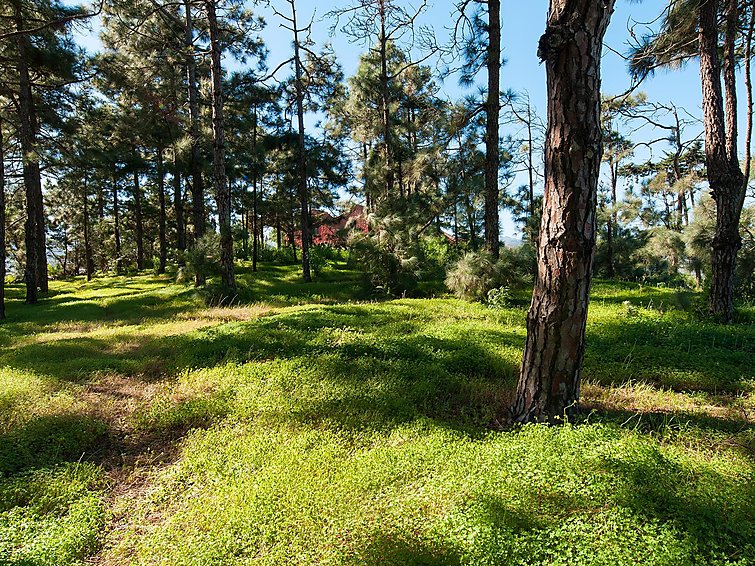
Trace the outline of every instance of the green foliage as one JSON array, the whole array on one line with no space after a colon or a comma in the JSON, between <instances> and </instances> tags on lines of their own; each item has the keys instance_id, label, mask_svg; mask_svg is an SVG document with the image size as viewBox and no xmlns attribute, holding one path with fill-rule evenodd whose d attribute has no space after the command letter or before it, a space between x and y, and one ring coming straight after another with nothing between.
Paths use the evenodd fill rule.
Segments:
<instances>
[{"instance_id":1,"label":"green foliage","mask_svg":"<svg viewBox=\"0 0 755 566\"><path fill-rule=\"evenodd\" d=\"M490 289L487 293L485 302L490 308L501 309L511 306L513 298L512 294L509 288L505 287L497 287L499 288Z\"/></svg>"},{"instance_id":2,"label":"green foliage","mask_svg":"<svg viewBox=\"0 0 755 566\"><path fill-rule=\"evenodd\" d=\"M220 243L220 237L216 232L209 231L189 248L187 250L185 254L185 268L179 275L179 282L184 282L189 280L198 274L208 277L218 274L220 269L219 265Z\"/></svg>"},{"instance_id":3,"label":"green foliage","mask_svg":"<svg viewBox=\"0 0 755 566\"><path fill-rule=\"evenodd\" d=\"M467 300L483 300L487 298L490 291L502 287L519 287L529 279L532 266L532 260L529 247L522 246L518 249L506 248L501 248L499 259L494 261L488 252L468 252L449 269L445 282L450 291L460 298Z\"/></svg>"},{"instance_id":4,"label":"green foliage","mask_svg":"<svg viewBox=\"0 0 755 566\"><path fill-rule=\"evenodd\" d=\"M0 563L9 565L72 566L80 564L97 550L99 534L105 523L103 472L95 465L74 463L30 471L7 480L0 480Z\"/></svg>"},{"instance_id":5,"label":"green foliage","mask_svg":"<svg viewBox=\"0 0 755 566\"><path fill-rule=\"evenodd\" d=\"M420 274L419 249L415 226L400 215L390 214L382 217L371 215L368 219L372 230L366 234L359 230L353 230L349 235L347 242L354 261L363 270L368 287L373 293L391 296L402 296L415 290Z\"/></svg>"}]
</instances>

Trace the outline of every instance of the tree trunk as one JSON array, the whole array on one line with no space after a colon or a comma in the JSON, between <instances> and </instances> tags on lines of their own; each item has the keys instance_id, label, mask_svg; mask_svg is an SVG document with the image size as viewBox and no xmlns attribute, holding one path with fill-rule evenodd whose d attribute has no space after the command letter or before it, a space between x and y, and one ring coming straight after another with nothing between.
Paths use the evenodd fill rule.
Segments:
<instances>
[{"instance_id":1,"label":"tree trunk","mask_svg":"<svg viewBox=\"0 0 755 566\"><path fill-rule=\"evenodd\" d=\"M705 150L708 181L716 207L716 228L712 243L712 267L710 309L712 314L726 324L732 320L734 309L733 305L736 261L737 253L741 245L739 225L742 204L741 193L744 187L743 176L736 158L736 148L729 147L733 142L726 135L718 53L718 32L716 22L718 4L717 0L704 0L700 6L700 24L699 28L700 66L705 136ZM724 72L729 104L733 100L735 88L734 72ZM736 122L736 108L728 108L730 121ZM724 51L728 54L733 47L725 45ZM725 43L729 43L732 34L727 33Z\"/></svg>"},{"instance_id":2,"label":"tree trunk","mask_svg":"<svg viewBox=\"0 0 755 566\"><path fill-rule=\"evenodd\" d=\"M302 68L296 17L295 0L290 0L292 12L292 25L294 36L295 89L296 94L298 136L298 186L301 214L301 248L302 274L305 282L311 282L311 278L309 258L310 231L309 202L305 149L304 112L304 96L302 80Z\"/></svg>"},{"instance_id":3,"label":"tree trunk","mask_svg":"<svg viewBox=\"0 0 755 566\"><path fill-rule=\"evenodd\" d=\"M542 221L538 246L538 274L527 319L527 336L512 417L517 422L541 421L556 422L577 413L586 322L596 233L597 185L600 171L602 148L600 117L600 63L603 38L614 7L614 1L596 2L592 0L551 0L546 30L539 43L539 54L546 64L548 95L548 126L545 150L545 191Z\"/></svg>"},{"instance_id":4,"label":"tree trunk","mask_svg":"<svg viewBox=\"0 0 755 566\"><path fill-rule=\"evenodd\" d=\"M116 270L118 274L122 271L122 259L120 230L119 211L118 184L116 179L114 176L113 181L112 195L113 201L114 236L116 263Z\"/></svg>"},{"instance_id":5,"label":"tree trunk","mask_svg":"<svg viewBox=\"0 0 755 566\"><path fill-rule=\"evenodd\" d=\"M93 255L89 227L89 206L87 172L86 170L83 181L82 207L83 219L83 234L84 238L85 266L87 282L92 280L94 269Z\"/></svg>"},{"instance_id":6,"label":"tree trunk","mask_svg":"<svg viewBox=\"0 0 755 566\"><path fill-rule=\"evenodd\" d=\"M499 211L498 207L499 193L498 178L500 162L499 151L500 76L501 46L500 0L488 0L488 41L487 54L488 88L487 100L485 105L486 123L485 143L486 149L485 168L485 245L487 250L497 259L499 255Z\"/></svg>"},{"instance_id":7,"label":"tree trunk","mask_svg":"<svg viewBox=\"0 0 755 566\"><path fill-rule=\"evenodd\" d=\"M20 124L18 131L23 160L23 175L25 191L26 216L25 229L26 263L25 267L26 303L33 304L38 301L40 250L38 222L39 217L37 191L41 184L38 158L35 153L36 148L35 113L28 63L29 59L29 40L27 34L20 34L15 38L18 53L17 70L19 77L18 110ZM20 2L16 0L13 4L16 28L19 32L24 28Z\"/></svg>"},{"instance_id":8,"label":"tree trunk","mask_svg":"<svg viewBox=\"0 0 755 566\"><path fill-rule=\"evenodd\" d=\"M258 225L259 221L258 214L258 189L259 167L257 149L257 139L258 123L257 108L255 104L253 111L252 150L254 158L254 167L252 173L252 186L253 190L252 211L252 268L253 272L257 272L258 254Z\"/></svg>"},{"instance_id":9,"label":"tree trunk","mask_svg":"<svg viewBox=\"0 0 755 566\"><path fill-rule=\"evenodd\" d=\"M0 320L6 319L5 300L6 254L6 215L5 192L5 161L4 148L3 125L1 117L0 120Z\"/></svg>"},{"instance_id":10,"label":"tree trunk","mask_svg":"<svg viewBox=\"0 0 755 566\"><path fill-rule=\"evenodd\" d=\"M184 220L184 215L181 174L174 147L173 174L173 191L174 209L176 220L176 247L179 252L184 252L186 249L186 232ZM179 257L178 261L181 266L183 263L183 253L179 253Z\"/></svg>"},{"instance_id":11,"label":"tree trunk","mask_svg":"<svg viewBox=\"0 0 755 566\"><path fill-rule=\"evenodd\" d=\"M163 151L161 147L156 147L157 159L156 167L159 209L158 227L159 247L159 262L157 272L159 274L164 274L166 269L167 255L166 224L166 206L165 183L165 176L163 160Z\"/></svg>"},{"instance_id":12,"label":"tree trunk","mask_svg":"<svg viewBox=\"0 0 755 566\"><path fill-rule=\"evenodd\" d=\"M201 168L200 144L199 133L199 111L198 92L196 72L196 63L194 59L193 30L194 30L190 0L185 1L185 29L184 46L186 51L185 60L187 79L187 86L189 105L189 135L191 143L191 171L192 219L194 227L194 245L203 237L205 229L204 189ZM196 272L195 277L195 286L205 285L205 273Z\"/></svg>"},{"instance_id":13,"label":"tree trunk","mask_svg":"<svg viewBox=\"0 0 755 566\"><path fill-rule=\"evenodd\" d=\"M136 262L137 270L140 271L144 269L144 235L143 224L142 201L142 193L140 184L138 171L134 171L133 176L133 182L135 217L135 221L136 257Z\"/></svg>"},{"instance_id":14,"label":"tree trunk","mask_svg":"<svg viewBox=\"0 0 755 566\"><path fill-rule=\"evenodd\" d=\"M215 0L209 0L205 3L207 10L209 28L211 59L212 99L213 162L213 178L218 212L220 235L220 261L222 282L230 289L235 289L233 242L231 227L231 193L225 169L225 135L223 113L222 73L221 60L221 50L216 12Z\"/></svg>"},{"instance_id":15,"label":"tree trunk","mask_svg":"<svg viewBox=\"0 0 755 566\"><path fill-rule=\"evenodd\" d=\"M387 60L388 56L387 52L388 42L386 27L387 11L386 0L379 0L379 9L381 28L378 40L379 44L380 59L381 67L379 79L380 87L380 105L383 134L385 165L386 174L385 181L385 193L384 198L390 199L392 195L395 182L394 178L393 163L393 146L391 126L390 105L389 80L387 65Z\"/></svg>"}]
</instances>

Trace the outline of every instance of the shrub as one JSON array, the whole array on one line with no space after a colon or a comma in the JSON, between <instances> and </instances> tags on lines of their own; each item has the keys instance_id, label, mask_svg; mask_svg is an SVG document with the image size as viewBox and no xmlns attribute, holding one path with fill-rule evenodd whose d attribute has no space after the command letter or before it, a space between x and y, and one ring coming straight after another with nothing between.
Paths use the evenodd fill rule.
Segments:
<instances>
[{"instance_id":1,"label":"shrub","mask_svg":"<svg viewBox=\"0 0 755 566\"><path fill-rule=\"evenodd\" d=\"M364 272L367 284L373 292L394 296L404 295L416 289L420 271L418 244L410 226L398 215L390 215L383 217L371 215L367 218L372 231L368 234L358 230L352 231L347 239L352 258Z\"/></svg>"},{"instance_id":2,"label":"shrub","mask_svg":"<svg viewBox=\"0 0 755 566\"><path fill-rule=\"evenodd\" d=\"M486 304L491 308L498 309L502 309L510 306L513 298L510 289L507 287L498 287L488 291L486 298Z\"/></svg>"},{"instance_id":3,"label":"shrub","mask_svg":"<svg viewBox=\"0 0 755 566\"><path fill-rule=\"evenodd\" d=\"M234 290L221 283L212 283L196 289L196 293L207 307L227 307L252 302L253 298L253 294L248 287L239 286Z\"/></svg>"},{"instance_id":4,"label":"shrub","mask_svg":"<svg viewBox=\"0 0 755 566\"><path fill-rule=\"evenodd\" d=\"M206 234L185 252L185 266L177 275L177 279L184 280L188 280L197 274L202 274L207 277L217 274L219 270L220 239L218 234L211 232Z\"/></svg>"},{"instance_id":5,"label":"shrub","mask_svg":"<svg viewBox=\"0 0 755 566\"><path fill-rule=\"evenodd\" d=\"M490 291L500 288L505 288L507 294L510 288L522 286L531 279L532 264L527 250L522 250L523 246L517 249L502 248L498 261L494 261L491 255L487 252L468 252L460 260L456 262L448 272L445 282L450 291L460 298L467 300L486 300ZM501 295L500 300L510 300L510 296Z\"/></svg>"}]
</instances>

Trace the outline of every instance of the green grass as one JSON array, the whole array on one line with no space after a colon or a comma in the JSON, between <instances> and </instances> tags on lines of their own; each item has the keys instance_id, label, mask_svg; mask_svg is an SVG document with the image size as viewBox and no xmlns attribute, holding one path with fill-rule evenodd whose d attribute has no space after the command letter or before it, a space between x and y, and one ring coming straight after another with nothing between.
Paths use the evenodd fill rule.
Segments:
<instances>
[{"instance_id":1,"label":"green grass","mask_svg":"<svg viewBox=\"0 0 755 566\"><path fill-rule=\"evenodd\" d=\"M507 430L504 425L524 342L527 293L517 294L514 306L499 310L446 298L364 302L357 274L337 265L313 284L300 283L295 267L265 265L259 275L239 270L256 304L225 309L206 308L191 288L150 276L53 283L51 296L35 308L20 305L21 288L12 289L8 320L0 330L0 564L77 564L96 554L101 563L126 564L751 564L755 558L755 468L754 463L755 309L743 309L740 324L724 328L701 319L695 309L699 296L667 289L601 282L594 289L589 320L582 421L561 427L531 426Z\"/></svg>"}]
</instances>

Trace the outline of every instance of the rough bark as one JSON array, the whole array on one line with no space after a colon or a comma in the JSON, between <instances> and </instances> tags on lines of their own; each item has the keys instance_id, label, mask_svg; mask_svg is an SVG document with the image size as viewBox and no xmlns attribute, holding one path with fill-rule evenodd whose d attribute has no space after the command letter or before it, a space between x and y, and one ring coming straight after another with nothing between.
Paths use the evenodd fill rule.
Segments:
<instances>
[{"instance_id":1,"label":"rough bark","mask_svg":"<svg viewBox=\"0 0 755 566\"><path fill-rule=\"evenodd\" d=\"M600 63L603 38L614 7L614 1L574 0L551 0L546 30L540 41L539 54L546 64L548 95L548 125L545 149L545 190L543 212L538 248L538 274L527 319L527 338L512 416L516 422L542 421L555 422L575 414L578 410L581 371L585 344L584 340L596 234L596 198L602 151L600 116Z\"/></svg>"},{"instance_id":2,"label":"rough bark","mask_svg":"<svg viewBox=\"0 0 755 566\"><path fill-rule=\"evenodd\" d=\"M485 167L485 208L484 212L485 236L485 246L494 258L498 258L499 252L499 211L498 207L499 195L498 177L500 165L499 148L500 79L501 43L500 10L500 0L488 0L488 36L487 59L488 83L487 98L485 106L486 122L485 144L486 148Z\"/></svg>"},{"instance_id":3,"label":"rough bark","mask_svg":"<svg viewBox=\"0 0 755 566\"><path fill-rule=\"evenodd\" d=\"M28 62L29 58L29 40L27 34L20 34L15 37L18 57L16 64L19 80L18 104L19 126L18 134L23 156L23 174L26 210L25 233L26 261L25 269L26 303L33 304L38 301L39 273L39 252L40 248L38 222L40 214L37 208L41 199L37 198L37 189L41 187L39 163L35 153L36 136L35 125L35 113ZM14 12L16 27L19 32L24 28L20 4L17 0L14 4Z\"/></svg>"},{"instance_id":4,"label":"rough bark","mask_svg":"<svg viewBox=\"0 0 755 566\"><path fill-rule=\"evenodd\" d=\"M727 323L732 320L734 311L733 303L737 252L741 246L739 227L742 205L743 176L736 158L736 147L732 152L725 127L724 110L718 49L718 31L716 25L718 2L714 0L704 0L700 6L699 44L700 48L700 68L705 136L705 150L708 182L716 208L716 228L712 243L712 268L710 306L711 313L721 321ZM724 72L728 96L726 101L730 103L735 89L734 73ZM729 119L736 123L736 107L729 109ZM725 44L732 38L727 32ZM731 45L723 50L728 53Z\"/></svg>"},{"instance_id":5,"label":"rough bark","mask_svg":"<svg viewBox=\"0 0 755 566\"><path fill-rule=\"evenodd\" d=\"M215 0L209 0L205 3L207 11L209 27L211 62L213 154L213 174L214 188L218 212L220 235L220 259L221 275L224 285L230 289L235 289L236 285L234 271L233 241L231 227L231 193L225 169L225 134L223 112L222 72L221 61L221 50Z\"/></svg>"},{"instance_id":6,"label":"rough bark","mask_svg":"<svg viewBox=\"0 0 755 566\"><path fill-rule=\"evenodd\" d=\"M185 62L187 77L187 86L189 105L189 134L191 145L190 161L191 175L192 212L194 242L195 244L203 237L205 230L204 188L201 167L199 127L199 113L198 90L196 72L196 63L194 57L193 32L194 28L190 1L186 0L185 5L185 31L184 46L186 51L185 56ZM205 273L196 272L195 277L195 286L205 285Z\"/></svg>"},{"instance_id":7,"label":"rough bark","mask_svg":"<svg viewBox=\"0 0 755 566\"><path fill-rule=\"evenodd\" d=\"M258 226L259 222L258 215L258 193L259 165L257 161L257 142L258 124L257 107L255 106L253 110L252 151L255 159L254 166L252 173L252 186L253 190L252 201L252 271L257 272L258 254L259 250L258 245Z\"/></svg>"}]
</instances>

